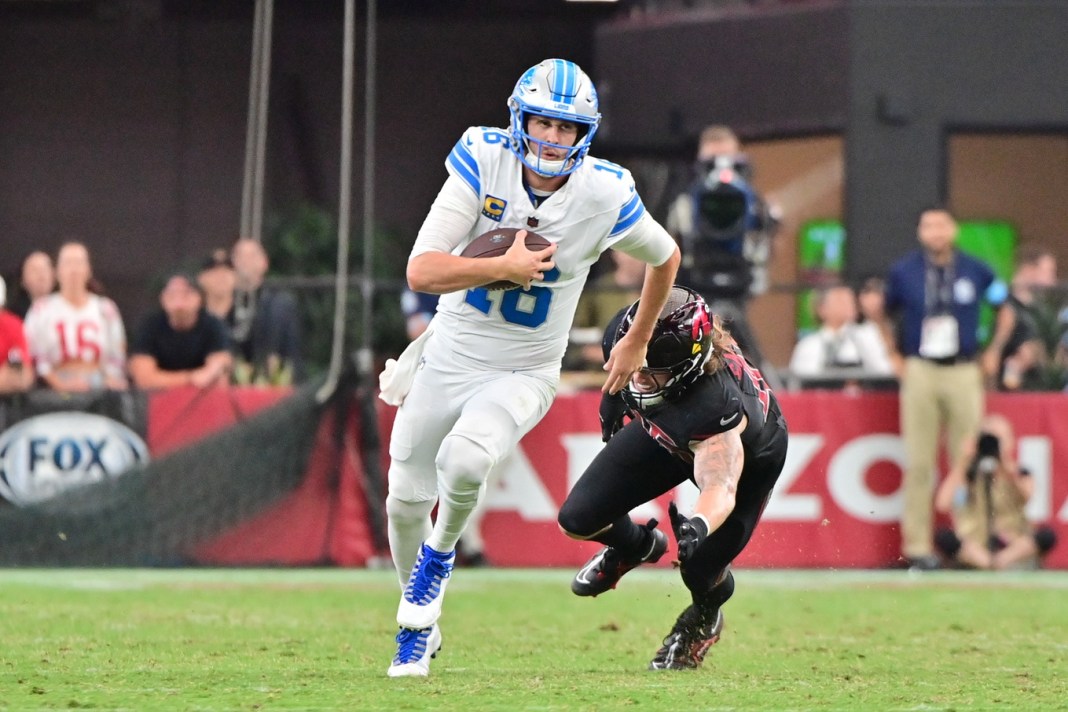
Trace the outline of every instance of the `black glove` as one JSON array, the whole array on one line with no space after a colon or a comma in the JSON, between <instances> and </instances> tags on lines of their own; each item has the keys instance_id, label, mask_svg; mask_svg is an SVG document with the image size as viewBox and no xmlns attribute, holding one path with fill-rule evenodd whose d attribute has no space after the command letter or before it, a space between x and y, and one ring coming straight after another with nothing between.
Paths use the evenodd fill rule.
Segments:
<instances>
[{"instance_id":1,"label":"black glove","mask_svg":"<svg viewBox=\"0 0 1068 712\"><path fill-rule=\"evenodd\" d=\"M628 410L621 393L611 394L604 393L599 408L599 415L603 442L607 443L613 435L617 433L624 425L624 417Z\"/></svg>"},{"instance_id":2,"label":"black glove","mask_svg":"<svg viewBox=\"0 0 1068 712\"><path fill-rule=\"evenodd\" d=\"M678 558L681 563L689 559L708 535L708 526L702 518L688 518L681 515L673 501L669 506L669 517L677 542Z\"/></svg>"}]
</instances>

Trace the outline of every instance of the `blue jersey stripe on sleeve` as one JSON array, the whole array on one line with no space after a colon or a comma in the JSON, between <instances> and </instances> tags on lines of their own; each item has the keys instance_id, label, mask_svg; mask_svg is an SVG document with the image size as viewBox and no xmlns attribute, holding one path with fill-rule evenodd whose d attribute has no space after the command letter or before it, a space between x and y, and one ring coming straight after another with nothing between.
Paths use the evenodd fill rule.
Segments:
<instances>
[{"instance_id":1,"label":"blue jersey stripe on sleeve","mask_svg":"<svg viewBox=\"0 0 1068 712\"><path fill-rule=\"evenodd\" d=\"M472 188L476 195L480 195L480 181L478 165L474 157L461 139L455 146L448 156L447 162L457 174L461 178Z\"/></svg>"},{"instance_id":2,"label":"blue jersey stripe on sleeve","mask_svg":"<svg viewBox=\"0 0 1068 712\"><path fill-rule=\"evenodd\" d=\"M635 192L631 198L621 209L617 221L610 234L614 236L624 231L634 225L645 213L645 207L641 200L639 195Z\"/></svg>"}]
</instances>

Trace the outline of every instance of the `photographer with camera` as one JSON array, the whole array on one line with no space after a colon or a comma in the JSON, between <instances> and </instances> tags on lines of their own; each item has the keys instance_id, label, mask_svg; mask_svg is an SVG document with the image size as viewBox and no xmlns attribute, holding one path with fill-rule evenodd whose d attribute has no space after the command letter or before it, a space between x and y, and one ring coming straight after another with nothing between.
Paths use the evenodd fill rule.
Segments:
<instances>
[{"instance_id":1,"label":"photographer with camera","mask_svg":"<svg viewBox=\"0 0 1068 712\"><path fill-rule=\"evenodd\" d=\"M951 515L952 527L936 531L935 544L947 558L977 569L1000 570L1032 562L1049 552L1056 543L1055 533L1047 526L1035 526L1026 518L1025 507L1034 490L1034 482L1028 471L1017 464L1015 457L1015 435L1011 424L1004 416L989 413L981 422L979 432L963 442L957 461L939 487L935 499L936 510Z\"/></svg>"},{"instance_id":2,"label":"photographer with camera","mask_svg":"<svg viewBox=\"0 0 1068 712\"><path fill-rule=\"evenodd\" d=\"M696 163L696 175L689 187L674 200L664 225L680 244L682 259L678 281L690 285L703 296L712 311L722 316L742 350L754 364L763 364L764 359L747 320L747 305L751 296L763 293L767 288L771 241L778 228L777 210L765 202L751 185L752 167L736 135L728 126L714 125L704 129L700 135Z\"/></svg>"}]
</instances>

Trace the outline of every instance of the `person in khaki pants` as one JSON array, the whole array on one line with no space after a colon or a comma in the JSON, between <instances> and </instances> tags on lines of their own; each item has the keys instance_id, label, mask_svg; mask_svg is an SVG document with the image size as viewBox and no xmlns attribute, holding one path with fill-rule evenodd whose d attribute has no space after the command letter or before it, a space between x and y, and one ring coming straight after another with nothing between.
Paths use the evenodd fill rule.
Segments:
<instances>
[{"instance_id":1,"label":"person in khaki pants","mask_svg":"<svg viewBox=\"0 0 1068 712\"><path fill-rule=\"evenodd\" d=\"M939 206L922 209L917 219L917 233L920 247L895 263L887 274L885 308L895 326L886 325L898 355L897 370L900 381L900 424L906 463L903 482L904 501L901 519L902 555L909 567L924 570L940 567L933 547L933 499L940 440L945 433L948 452L957 453L964 438L976 431L985 408L983 375L980 367L979 314L983 300L998 307L1007 297L1007 287L985 263L956 249L957 222L949 209Z\"/></svg>"}]
</instances>

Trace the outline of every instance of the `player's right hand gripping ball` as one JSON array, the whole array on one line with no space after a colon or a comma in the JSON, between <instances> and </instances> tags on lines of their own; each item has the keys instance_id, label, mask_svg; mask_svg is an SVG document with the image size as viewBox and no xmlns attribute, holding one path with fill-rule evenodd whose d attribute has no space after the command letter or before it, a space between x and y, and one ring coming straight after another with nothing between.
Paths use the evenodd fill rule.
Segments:
<instances>
[{"instance_id":1,"label":"player's right hand gripping ball","mask_svg":"<svg viewBox=\"0 0 1068 712\"><path fill-rule=\"evenodd\" d=\"M669 516L677 542L678 558L681 563L688 560L707 536L707 527L703 520L699 518L690 519L680 514L674 502L669 504Z\"/></svg>"},{"instance_id":2,"label":"player's right hand gripping ball","mask_svg":"<svg viewBox=\"0 0 1068 712\"><path fill-rule=\"evenodd\" d=\"M500 227L486 232L474 238L461 252L459 256L473 258L488 258L503 255L512 245L518 232L523 228L514 228ZM534 232L526 229L525 245L528 250L535 251L543 250L552 244L549 240ZM509 280L499 280L481 286L489 290L508 290L517 288L521 285Z\"/></svg>"}]
</instances>

